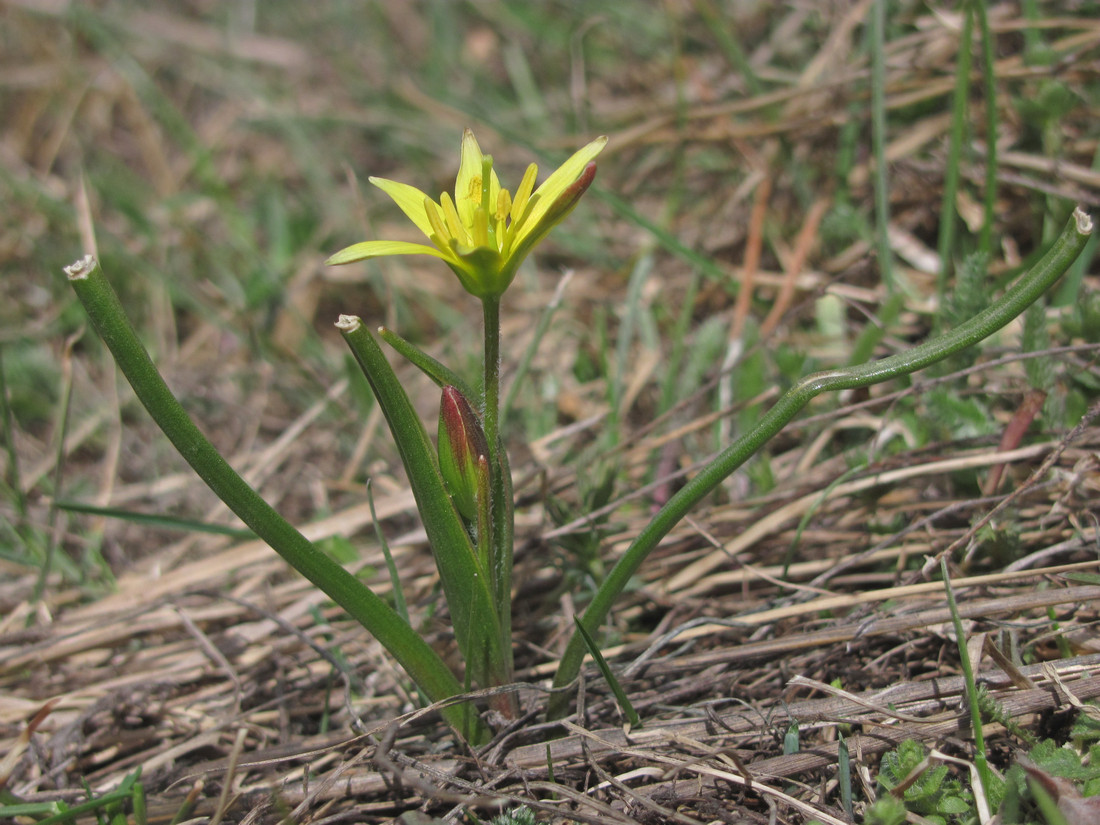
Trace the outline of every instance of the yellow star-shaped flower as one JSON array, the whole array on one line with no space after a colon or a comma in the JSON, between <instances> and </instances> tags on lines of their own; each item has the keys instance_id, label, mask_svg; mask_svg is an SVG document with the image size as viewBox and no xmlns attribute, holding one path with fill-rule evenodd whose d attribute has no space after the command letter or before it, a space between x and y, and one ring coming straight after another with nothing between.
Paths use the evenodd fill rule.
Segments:
<instances>
[{"instance_id":1,"label":"yellow star-shaped flower","mask_svg":"<svg viewBox=\"0 0 1100 825\"><path fill-rule=\"evenodd\" d=\"M444 191L438 203L414 186L373 176L370 182L387 193L416 226L427 236L434 246L401 241L366 241L347 247L326 260L329 265L345 264L379 256L425 254L440 258L453 270L466 290L479 298L498 297L507 289L524 259L558 222L568 215L595 178L595 158L607 142L606 136L595 139L568 159L535 190L537 165L530 164L514 196L501 187L489 156L483 154L471 130L464 131L454 198Z\"/></svg>"}]
</instances>

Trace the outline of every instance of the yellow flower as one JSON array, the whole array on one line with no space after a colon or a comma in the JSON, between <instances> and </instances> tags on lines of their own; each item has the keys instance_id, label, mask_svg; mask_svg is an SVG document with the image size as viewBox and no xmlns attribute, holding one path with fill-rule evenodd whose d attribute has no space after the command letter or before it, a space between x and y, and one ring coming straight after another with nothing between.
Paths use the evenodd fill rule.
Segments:
<instances>
[{"instance_id":1,"label":"yellow flower","mask_svg":"<svg viewBox=\"0 0 1100 825\"><path fill-rule=\"evenodd\" d=\"M442 259L453 270L467 291L480 298L498 297L507 289L524 259L558 222L568 215L595 178L595 159L608 140L601 136L577 152L535 189L537 166L530 164L514 196L501 187L489 156L483 154L471 130L465 130L454 198L444 191L438 203L411 185L372 176L370 182L387 193L416 226L427 236L434 246L401 241L366 241L347 247L326 260L329 265L345 264L374 257L393 255L426 254Z\"/></svg>"}]
</instances>

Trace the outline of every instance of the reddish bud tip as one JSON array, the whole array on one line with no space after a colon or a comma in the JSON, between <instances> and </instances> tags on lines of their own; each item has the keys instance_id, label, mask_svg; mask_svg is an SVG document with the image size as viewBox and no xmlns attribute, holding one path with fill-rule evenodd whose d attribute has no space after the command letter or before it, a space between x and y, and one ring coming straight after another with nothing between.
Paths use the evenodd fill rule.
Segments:
<instances>
[{"instance_id":1,"label":"reddish bud tip","mask_svg":"<svg viewBox=\"0 0 1100 825\"><path fill-rule=\"evenodd\" d=\"M488 443L478 416L466 397L455 387L448 385L442 391L438 436L438 452L441 473L448 491L461 515L468 520L474 520L476 516L481 474L488 471Z\"/></svg>"}]
</instances>

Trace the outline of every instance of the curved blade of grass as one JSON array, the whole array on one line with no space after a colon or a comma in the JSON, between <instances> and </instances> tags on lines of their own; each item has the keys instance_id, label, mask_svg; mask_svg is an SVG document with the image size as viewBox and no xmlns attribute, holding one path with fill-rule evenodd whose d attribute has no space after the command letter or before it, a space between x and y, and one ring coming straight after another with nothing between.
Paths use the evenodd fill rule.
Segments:
<instances>
[{"instance_id":1,"label":"curved blade of grass","mask_svg":"<svg viewBox=\"0 0 1100 825\"><path fill-rule=\"evenodd\" d=\"M996 92L994 41L989 22L988 10L984 2L974 2L971 6L979 24L981 47L981 65L983 82L984 106L986 114L986 140L985 177L983 199L983 221L979 234L978 250L992 258L993 252L992 232L995 218L997 187L998 161L997 145L998 115Z\"/></svg>"},{"instance_id":2,"label":"curved blade of grass","mask_svg":"<svg viewBox=\"0 0 1100 825\"><path fill-rule=\"evenodd\" d=\"M893 295L896 287L893 266L893 253L888 238L889 220L888 167L886 159L887 125L885 96L886 80L885 55L885 30L886 0L874 0L871 7L870 44L872 61L871 82L872 106L871 110L873 151L875 159L874 178L876 243L882 277L888 295Z\"/></svg>"},{"instance_id":3,"label":"curved blade of grass","mask_svg":"<svg viewBox=\"0 0 1100 825\"><path fill-rule=\"evenodd\" d=\"M640 718L618 680L615 676L599 648L578 617L574 616L574 621L576 628L589 652L615 696L618 704L632 728L642 728L642 722Z\"/></svg>"},{"instance_id":4,"label":"curved blade of grass","mask_svg":"<svg viewBox=\"0 0 1100 825\"><path fill-rule=\"evenodd\" d=\"M342 315L337 326L369 381L386 419L403 462L435 559L453 620L457 643L463 654L472 681L482 687L505 683L511 678L511 648L501 640L500 620L493 601L490 578L480 564L469 536L444 486L436 455L423 425L380 347L358 317Z\"/></svg>"},{"instance_id":5,"label":"curved blade of grass","mask_svg":"<svg viewBox=\"0 0 1100 825\"><path fill-rule=\"evenodd\" d=\"M276 511L234 471L192 421L156 369L97 262L91 255L65 269L72 288L85 308L94 327L151 417L204 482L250 529L378 639L433 702L462 694L462 686L437 653L383 600L319 550ZM477 741L488 733L467 703L444 708L441 713L460 734Z\"/></svg>"},{"instance_id":6,"label":"curved blade of grass","mask_svg":"<svg viewBox=\"0 0 1100 825\"><path fill-rule=\"evenodd\" d=\"M1012 321L1059 279L1084 247L1092 231L1092 221L1084 211L1077 207L1062 232L1044 256L991 306L948 332L906 351L864 364L834 369L806 376L785 393L751 431L730 446L674 494L634 540L603 582L581 620L591 634L604 622L614 602L652 550L687 513L793 419L806 404L822 392L865 387L917 371L977 343ZM585 647L579 634L574 633L562 658L553 681L555 689L570 684L580 671ZM565 690L551 695L548 712L552 719L564 714L569 698Z\"/></svg>"},{"instance_id":7,"label":"curved blade of grass","mask_svg":"<svg viewBox=\"0 0 1100 825\"><path fill-rule=\"evenodd\" d=\"M951 270L957 219L956 199L958 192L962 149L966 136L968 101L970 90L970 76L972 57L973 5L965 3L963 25L960 35L952 109L952 117L947 157L944 169L945 174L937 250L940 258L940 268L937 280L937 294L939 305L943 306L949 274ZM986 104L992 106L992 100Z\"/></svg>"},{"instance_id":8,"label":"curved blade of grass","mask_svg":"<svg viewBox=\"0 0 1100 825\"><path fill-rule=\"evenodd\" d=\"M562 304L564 290L573 276L573 270L565 272L559 282L551 299L544 309L538 320L532 337L514 370L508 390L501 405L499 419L506 422L508 413L525 378L535 355L549 327L550 322Z\"/></svg>"},{"instance_id":9,"label":"curved blade of grass","mask_svg":"<svg viewBox=\"0 0 1100 825\"><path fill-rule=\"evenodd\" d=\"M93 813L111 804L127 799L131 793L128 789L111 791L90 800L74 804L63 811L55 813L59 802L19 803L0 806L0 817L10 817L13 822L19 817L29 817L52 814L36 821L40 825L58 825L64 823L77 821L86 814Z\"/></svg>"},{"instance_id":10,"label":"curved blade of grass","mask_svg":"<svg viewBox=\"0 0 1100 825\"><path fill-rule=\"evenodd\" d=\"M367 498L376 537L383 554L393 590L394 609L406 622L410 622L409 615L398 571L387 541L378 520L375 507L372 485L368 479L366 486Z\"/></svg>"},{"instance_id":11,"label":"curved blade of grass","mask_svg":"<svg viewBox=\"0 0 1100 825\"><path fill-rule=\"evenodd\" d=\"M979 706L978 690L968 649L965 632L950 581L946 557L940 556L940 568L948 605L956 635L956 642L960 657L960 663L963 674L966 698L970 713L975 752L973 761L982 785L981 791L986 797L986 802L993 803L989 796L992 785L992 774L988 762L984 739L982 714Z\"/></svg>"},{"instance_id":12,"label":"curved blade of grass","mask_svg":"<svg viewBox=\"0 0 1100 825\"><path fill-rule=\"evenodd\" d=\"M93 505L80 502L62 500L56 503L57 508L61 510L102 516L155 527L228 536L233 538L247 540L256 538L256 534L248 529L237 528L189 519L178 518L160 514L145 513L116 508Z\"/></svg>"}]
</instances>

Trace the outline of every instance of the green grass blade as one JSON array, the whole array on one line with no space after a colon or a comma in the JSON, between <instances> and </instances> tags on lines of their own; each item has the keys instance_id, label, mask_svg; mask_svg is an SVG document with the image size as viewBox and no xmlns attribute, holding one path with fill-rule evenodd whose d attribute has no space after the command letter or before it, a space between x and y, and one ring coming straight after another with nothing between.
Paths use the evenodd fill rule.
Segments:
<instances>
[{"instance_id":1,"label":"green grass blade","mask_svg":"<svg viewBox=\"0 0 1100 825\"><path fill-rule=\"evenodd\" d=\"M393 600L395 610L406 622L410 621L409 615L398 571L387 541L378 520L375 507L372 485L368 479L366 487L368 502L375 533L384 557L394 594Z\"/></svg>"},{"instance_id":2,"label":"green grass blade","mask_svg":"<svg viewBox=\"0 0 1100 825\"><path fill-rule=\"evenodd\" d=\"M937 250L940 258L940 269L937 284L937 295L940 306L944 303L954 247L956 224L956 204L960 175L960 164L962 149L965 139L968 98L970 90L971 46L973 26L973 13L972 4L966 3L964 13L964 22L959 42L950 137L946 162L944 185Z\"/></svg>"},{"instance_id":3,"label":"green grass blade","mask_svg":"<svg viewBox=\"0 0 1100 825\"><path fill-rule=\"evenodd\" d=\"M1070 825L1067 818L1059 808L1057 803L1051 795L1038 781L1029 777L1028 784L1034 798L1035 802L1041 813L1046 825ZM1072 825L1081 825L1078 821Z\"/></svg>"},{"instance_id":4,"label":"green grass blade","mask_svg":"<svg viewBox=\"0 0 1100 825\"><path fill-rule=\"evenodd\" d=\"M7 460L6 472L10 476L6 480L12 492L12 498L16 512L21 519L25 519L28 512L26 496L23 491L19 468L19 458L15 446L13 415L9 400L9 395L3 361L3 350L0 346L0 432L3 436Z\"/></svg>"},{"instance_id":5,"label":"green grass blade","mask_svg":"<svg viewBox=\"0 0 1100 825\"><path fill-rule=\"evenodd\" d=\"M125 790L117 789L81 803L74 804L63 811L55 813L37 821L35 825L59 825L77 821L86 814L95 814L112 804L125 800L130 796L131 792L128 786ZM0 807L0 817L10 817L31 816L55 810L57 803L30 803L9 805Z\"/></svg>"},{"instance_id":6,"label":"green grass blade","mask_svg":"<svg viewBox=\"0 0 1100 825\"><path fill-rule=\"evenodd\" d=\"M588 191L596 198L609 205L619 216L631 222L650 233L665 250L694 267L710 279L725 283L731 276L716 261L694 250L685 244L673 233L646 217L628 201L610 191L594 185Z\"/></svg>"},{"instance_id":7,"label":"green grass blade","mask_svg":"<svg viewBox=\"0 0 1100 825\"><path fill-rule=\"evenodd\" d=\"M256 538L256 534L250 530L209 523L192 519L179 518L160 514L152 514L112 507L98 506L81 502L61 500L56 503L59 510L101 516L143 525L190 532L222 535L237 539L248 540Z\"/></svg>"},{"instance_id":8,"label":"green grass blade","mask_svg":"<svg viewBox=\"0 0 1100 825\"><path fill-rule=\"evenodd\" d=\"M876 238L880 270L889 296L896 290L892 262L892 253L889 240L889 205L888 172L886 156L886 131L887 125L885 95L886 80L885 61L885 32L886 0L874 0L871 11L870 43L872 60L871 83L871 99L872 139L875 162L874 178Z\"/></svg>"},{"instance_id":9,"label":"green grass blade","mask_svg":"<svg viewBox=\"0 0 1100 825\"><path fill-rule=\"evenodd\" d=\"M986 2L972 2L972 7L978 19L981 39L981 53L984 101L986 116L986 162L983 205L983 221L979 235L978 250L992 259L993 251L992 231L995 219L998 161L997 145L998 115L996 103L996 85L994 45Z\"/></svg>"},{"instance_id":10,"label":"green grass blade","mask_svg":"<svg viewBox=\"0 0 1100 825\"><path fill-rule=\"evenodd\" d=\"M642 305L642 291L654 264L653 252L646 252L637 260L629 278L624 308L620 313L621 319L615 349L615 359L608 389L610 415L607 425L607 432L610 446L616 446L620 432L619 419L625 411L621 409L623 393L629 376L632 372L630 365L630 355L636 332L641 323Z\"/></svg>"},{"instance_id":11,"label":"green grass blade","mask_svg":"<svg viewBox=\"0 0 1100 825\"><path fill-rule=\"evenodd\" d=\"M614 694L617 702L632 728L642 728L642 723L640 718L618 680L613 673L594 640L578 617L574 616L574 621L577 631Z\"/></svg>"},{"instance_id":12,"label":"green grass blade","mask_svg":"<svg viewBox=\"0 0 1100 825\"><path fill-rule=\"evenodd\" d=\"M854 821L851 766L850 754L846 739L840 734L838 746L838 785L842 806L850 821Z\"/></svg>"},{"instance_id":13,"label":"green grass blade","mask_svg":"<svg viewBox=\"0 0 1100 825\"><path fill-rule=\"evenodd\" d=\"M513 404L525 377L554 316L561 306L565 287L572 276L572 272L567 272L560 281L553 296L538 319L532 338L516 366L511 382L500 409L499 421L506 421L508 413ZM476 396L467 395L471 398Z\"/></svg>"},{"instance_id":14,"label":"green grass blade","mask_svg":"<svg viewBox=\"0 0 1100 825\"><path fill-rule=\"evenodd\" d=\"M984 742L983 723L978 697L978 690L966 642L966 637L950 581L946 558L941 556L940 565L949 609L954 627L969 708L975 749L974 762L983 786L982 791L989 803L994 804L989 796L993 783L993 776L989 766Z\"/></svg>"},{"instance_id":15,"label":"green grass blade","mask_svg":"<svg viewBox=\"0 0 1100 825\"><path fill-rule=\"evenodd\" d=\"M1100 585L1100 574L1088 573L1068 572L1060 575L1060 578L1070 581L1086 584Z\"/></svg>"},{"instance_id":16,"label":"green grass blade","mask_svg":"<svg viewBox=\"0 0 1100 825\"><path fill-rule=\"evenodd\" d=\"M744 83L749 95L759 95L763 90L762 85L739 42L730 30L732 28L723 17L723 13L716 6L713 0L694 0L696 8L730 66Z\"/></svg>"}]
</instances>

